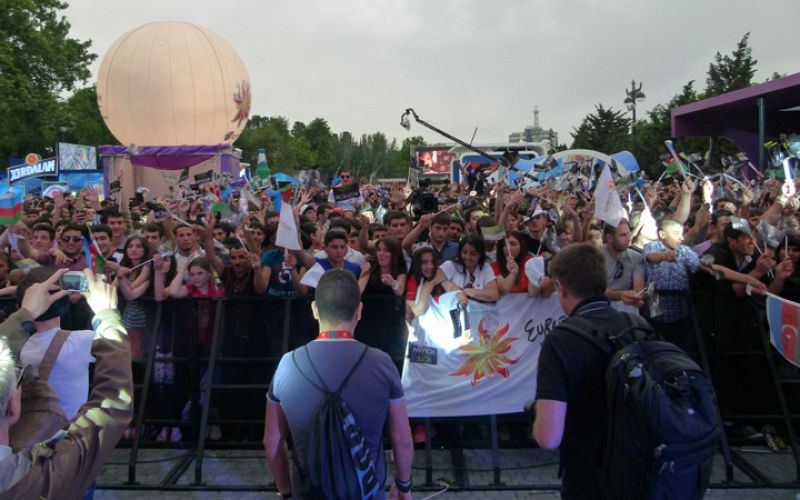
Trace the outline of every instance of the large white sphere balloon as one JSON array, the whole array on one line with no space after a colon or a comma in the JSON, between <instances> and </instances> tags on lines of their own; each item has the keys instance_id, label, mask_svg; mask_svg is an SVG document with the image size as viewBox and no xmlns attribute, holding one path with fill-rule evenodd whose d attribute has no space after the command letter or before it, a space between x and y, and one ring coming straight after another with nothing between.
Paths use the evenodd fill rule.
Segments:
<instances>
[{"instance_id":1,"label":"large white sphere balloon","mask_svg":"<svg viewBox=\"0 0 800 500\"><path fill-rule=\"evenodd\" d=\"M208 29L184 22L153 22L139 27L125 34L116 41L104 56L100 67L97 84L97 96L101 114L108 127L121 144L152 145L189 145L229 143L236 139L247 122L251 103L251 89L249 75L241 59L229 43Z\"/></svg>"}]
</instances>

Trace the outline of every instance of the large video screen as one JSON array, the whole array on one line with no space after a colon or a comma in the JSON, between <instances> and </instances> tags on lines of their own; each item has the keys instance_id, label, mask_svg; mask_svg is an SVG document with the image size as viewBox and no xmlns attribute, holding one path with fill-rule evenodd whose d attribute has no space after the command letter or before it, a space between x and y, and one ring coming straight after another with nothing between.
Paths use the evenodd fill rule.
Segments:
<instances>
[{"instance_id":1,"label":"large video screen","mask_svg":"<svg viewBox=\"0 0 800 500\"><path fill-rule=\"evenodd\" d=\"M427 175L450 174L451 166L455 158L448 152L449 148L428 148L424 147L416 150L415 155L417 162L422 168L422 175Z\"/></svg>"},{"instance_id":2,"label":"large video screen","mask_svg":"<svg viewBox=\"0 0 800 500\"><path fill-rule=\"evenodd\" d=\"M97 161L96 148L92 146L66 143L57 143L57 156L60 171L77 170L97 170Z\"/></svg>"}]
</instances>

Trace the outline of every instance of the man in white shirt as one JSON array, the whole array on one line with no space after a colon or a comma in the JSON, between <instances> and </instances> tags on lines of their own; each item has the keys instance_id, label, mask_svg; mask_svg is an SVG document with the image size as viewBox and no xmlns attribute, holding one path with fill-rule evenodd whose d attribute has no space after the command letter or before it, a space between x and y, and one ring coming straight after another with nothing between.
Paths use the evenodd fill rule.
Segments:
<instances>
[{"instance_id":1,"label":"man in white shirt","mask_svg":"<svg viewBox=\"0 0 800 500\"><path fill-rule=\"evenodd\" d=\"M58 395L66 417L71 420L78 412L80 406L87 401L89 390L89 364L95 361L91 354L92 341L95 335L92 330L81 330L70 332L54 364L48 380ZM20 355L23 366L31 365L39 367L51 342L60 329L61 317L69 310L69 299L65 297L52 304L48 310L34 320L35 332L24 345ZM35 284L47 281L55 272L53 268L41 267L31 270L20 283L17 288L17 301L21 303L26 290Z\"/></svg>"},{"instance_id":2,"label":"man in white shirt","mask_svg":"<svg viewBox=\"0 0 800 500\"><path fill-rule=\"evenodd\" d=\"M184 225L180 225L175 230L175 234L178 251L173 255L179 270L183 264L191 262L193 259L206 255L200 246L194 228Z\"/></svg>"}]
</instances>

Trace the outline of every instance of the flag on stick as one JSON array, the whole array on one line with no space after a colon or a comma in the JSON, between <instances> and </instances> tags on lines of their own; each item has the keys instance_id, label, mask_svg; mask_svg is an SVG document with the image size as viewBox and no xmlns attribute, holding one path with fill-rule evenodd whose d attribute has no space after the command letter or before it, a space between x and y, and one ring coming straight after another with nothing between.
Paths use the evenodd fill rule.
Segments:
<instances>
[{"instance_id":1,"label":"flag on stick","mask_svg":"<svg viewBox=\"0 0 800 500\"><path fill-rule=\"evenodd\" d=\"M595 191L595 218L602 220L617 228L622 219L626 218L627 214L622 206L617 190L609 169L608 165L605 165L598 179Z\"/></svg>"},{"instance_id":2,"label":"flag on stick","mask_svg":"<svg viewBox=\"0 0 800 500\"><path fill-rule=\"evenodd\" d=\"M100 252L96 244L90 244L89 239L84 238L84 248L87 265L96 274L103 274L106 263L106 259Z\"/></svg>"},{"instance_id":3,"label":"flag on stick","mask_svg":"<svg viewBox=\"0 0 800 500\"><path fill-rule=\"evenodd\" d=\"M22 184L10 186L4 184L0 186L0 224L5 225L13 225L21 220L23 200Z\"/></svg>"},{"instance_id":4,"label":"flag on stick","mask_svg":"<svg viewBox=\"0 0 800 500\"><path fill-rule=\"evenodd\" d=\"M800 367L800 359L798 359L798 327L800 327L800 304L786 300L771 294L767 295L767 314L770 330L770 340L775 349L785 358L794 365Z\"/></svg>"}]
</instances>

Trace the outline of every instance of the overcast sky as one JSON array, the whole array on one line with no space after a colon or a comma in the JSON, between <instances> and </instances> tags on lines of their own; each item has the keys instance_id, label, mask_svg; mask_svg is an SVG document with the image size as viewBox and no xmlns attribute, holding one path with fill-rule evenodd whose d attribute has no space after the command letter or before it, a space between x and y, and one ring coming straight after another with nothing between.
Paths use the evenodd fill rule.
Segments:
<instances>
[{"instance_id":1,"label":"overcast sky","mask_svg":"<svg viewBox=\"0 0 800 500\"><path fill-rule=\"evenodd\" d=\"M541 126L558 131L560 142L571 144L569 133L597 103L620 109L631 79L642 81L646 100L639 104L641 113L669 100L688 80L697 79L696 88L705 88L705 73L716 51L730 53L745 32L751 32L750 43L758 63L757 82L776 72L790 74L800 71L796 31L789 20L796 18L798 4L790 0L729 0L723 1L665 0L493 0L373 0L343 1L191 0L184 2L165 0L73 0L66 12L74 37L92 40L92 51L100 55L92 67L94 82L101 59L113 42L125 32L149 21L187 21L209 28L233 44L247 67L253 84L253 114L287 117L291 122L323 117L335 132L347 130L357 135L379 131L400 141L409 135L399 125L399 116L406 107L414 107L421 117L467 140L478 126L475 142L506 142L508 134L532 123L534 104L539 105ZM417 124L410 132L434 143L443 139Z\"/></svg>"}]
</instances>

